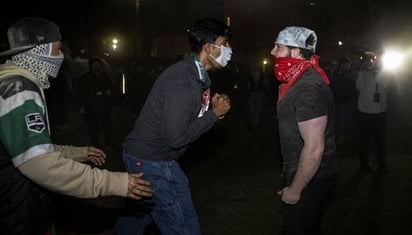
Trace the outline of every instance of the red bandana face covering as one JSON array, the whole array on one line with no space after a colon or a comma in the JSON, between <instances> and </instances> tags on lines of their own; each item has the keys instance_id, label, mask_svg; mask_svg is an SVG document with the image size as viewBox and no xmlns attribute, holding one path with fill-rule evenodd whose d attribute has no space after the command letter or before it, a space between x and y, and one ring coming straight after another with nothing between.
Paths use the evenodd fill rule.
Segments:
<instances>
[{"instance_id":1,"label":"red bandana face covering","mask_svg":"<svg viewBox=\"0 0 412 235\"><path fill-rule=\"evenodd\" d=\"M329 80L326 74L322 68L320 68L318 62L319 58L317 55L313 55L309 60L300 59L296 58L285 57L273 58L274 72L276 78L282 83L279 87L278 103L281 100L287 91L294 83L309 67L313 67L315 71L319 73L323 80L328 86Z\"/></svg>"}]
</instances>

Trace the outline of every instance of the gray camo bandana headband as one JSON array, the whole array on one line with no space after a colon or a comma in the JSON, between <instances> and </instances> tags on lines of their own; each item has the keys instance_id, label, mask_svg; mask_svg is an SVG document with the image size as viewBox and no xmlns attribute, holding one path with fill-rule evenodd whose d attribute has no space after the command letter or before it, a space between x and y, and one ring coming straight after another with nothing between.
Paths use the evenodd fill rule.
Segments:
<instances>
[{"instance_id":1,"label":"gray camo bandana headband","mask_svg":"<svg viewBox=\"0 0 412 235\"><path fill-rule=\"evenodd\" d=\"M29 71L35 75L35 77L39 79L42 88L46 89L50 87L49 76L53 77L57 77L60 67L64 59L64 55L62 54L55 56L51 56L52 43L38 45L31 49L22 53L12 56L11 63Z\"/></svg>"},{"instance_id":2,"label":"gray camo bandana headband","mask_svg":"<svg viewBox=\"0 0 412 235\"><path fill-rule=\"evenodd\" d=\"M303 48L312 51L314 54L315 52L317 41L317 36L315 32L314 31L304 27L295 26L291 26L285 28L281 31L279 33L276 39L275 38L275 43L293 47ZM308 43L306 42L309 37L309 36L313 36L314 40L312 42Z\"/></svg>"}]
</instances>

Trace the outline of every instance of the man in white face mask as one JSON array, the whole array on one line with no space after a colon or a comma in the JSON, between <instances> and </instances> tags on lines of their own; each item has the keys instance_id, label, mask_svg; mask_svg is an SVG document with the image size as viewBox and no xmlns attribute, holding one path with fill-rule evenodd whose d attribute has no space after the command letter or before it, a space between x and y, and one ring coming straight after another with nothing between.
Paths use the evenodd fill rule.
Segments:
<instances>
[{"instance_id":1,"label":"man in white face mask","mask_svg":"<svg viewBox=\"0 0 412 235\"><path fill-rule=\"evenodd\" d=\"M200 235L200 228L191 198L191 194L187 177L179 166L178 159L185 153L186 149L204 133L211 129L217 121L223 117L230 109L230 101L228 96L224 94L212 94L210 89L211 83L207 71L214 69L219 69L226 66L231 57L231 49L228 41L231 35L230 29L222 22L209 18L199 19L189 32L189 40L192 50L181 60L167 68L157 79L136 121L133 129L128 135L123 143L124 151L123 157L128 172L144 172L144 178L152 182L156 181L155 193L145 209L146 214L129 213L135 217L123 217L118 220L115 231L117 235L132 234L144 234L144 228L147 222L154 221L162 234L181 234ZM146 207L145 203L142 207Z\"/></svg>"},{"instance_id":2,"label":"man in white face mask","mask_svg":"<svg viewBox=\"0 0 412 235\"><path fill-rule=\"evenodd\" d=\"M40 18L34 18L26 17L9 26L7 34L11 49L1 53L0 56L12 56L10 60L0 66L0 209L2 213L0 220L1 234L54 234L52 230L52 207L47 194L47 190L81 198L91 198L110 195L128 197L135 199L140 199L144 196L151 196L152 191L148 182L140 178L142 174L130 174L122 172L111 172L94 168L80 162L90 161L97 165L102 165L105 161L106 156L104 152L97 148L91 146L87 147L61 146L53 144L48 127L49 123L43 90L49 87L49 76L56 77L64 57L60 49L61 43L61 37L58 26L51 22Z\"/></svg>"},{"instance_id":3,"label":"man in white face mask","mask_svg":"<svg viewBox=\"0 0 412 235\"><path fill-rule=\"evenodd\" d=\"M220 49L220 54L218 57L214 57L211 52L210 56L215 60L216 64L217 63L223 67L225 67L231 59L232 54L232 50L227 41L226 43L227 47L223 44L219 46L214 44L210 44L213 46Z\"/></svg>"}]
</instances>

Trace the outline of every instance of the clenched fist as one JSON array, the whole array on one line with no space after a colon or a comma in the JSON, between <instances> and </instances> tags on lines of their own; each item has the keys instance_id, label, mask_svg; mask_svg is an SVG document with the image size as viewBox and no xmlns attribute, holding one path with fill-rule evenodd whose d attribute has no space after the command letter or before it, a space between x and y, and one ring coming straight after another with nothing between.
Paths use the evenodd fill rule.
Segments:
<instances>
[{"instance_id":1,"label":"clenched fist","mask_svg":"<svg viewBox=\"0 0 412 235\"><path fill-rule=\"evenodd\" d=\"M221 94L217 93L212 97L212 111L215 113L217 117L221 118L229 111L231 106L229 97L225 94Z\"/></svg>"}]
</instances>

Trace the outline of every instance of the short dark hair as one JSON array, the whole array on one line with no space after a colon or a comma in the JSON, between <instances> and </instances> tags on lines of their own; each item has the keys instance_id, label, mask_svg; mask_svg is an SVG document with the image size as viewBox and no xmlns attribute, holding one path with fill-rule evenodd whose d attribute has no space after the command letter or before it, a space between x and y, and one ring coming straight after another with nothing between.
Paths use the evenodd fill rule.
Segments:
<instances>
[{"instance_id":1,"label":"short dark hair","mask_svg":"<svg viewBox=\"0 0 412 235\"><path fill-rule=\"evenodd\" d=\"M309 60L312 56L315 53L311 50L305 49L301 49L301 53L303 57L307 60ZM312 33L311 36L310 34L306 40L306 45L313 45L315 43L316 39Z\"/></svg>"},{"instance_id":2,"label":"short dark hair","mask_svg":"<svg viewBox=\"0 0 412 235\"><path fill-rule=\"evenodd\" d=\"M297 47L286 46L290 48L290 49L295 48L299 48L302 56L305 60L309 60L314 54L315 53L311 50ZM311 36L310 34L306 40L306 45L313 45L315 40L316 40L312 33Z\"/></svg>"},{"instance_id":3,"label":"short dark hair","mask_svg":"<svg viewBox=\"0 0 412 235\"><path fill-rule=\"evenodd\" d=\"M191 50L194 52L200 52L203 46L207 43L213 43L220 36L231 38L232 33L229 27L222 22L217 20L213 18L206 17L198 20L195 24L189 31L188 39L191 46Z\"/></svg>"},{"instance_id":4,"label":"short dark hair","mask_svg":"<svg viewBox=\"0 0 412 235\"><path fill-rule=\"evenodd\" d=\"M88 62L89 69L91 69L93 64L98 63L101 65L99 66L103 66L104 63L102 58L97 56L93 56Z\"/></svg>"},{"instance_id":5,"label":"short dark hair","mask_svg":"<svg viewBox=\"0 0 412 235\"><path fill-rule=\"evenodd\" d=\"M300 50L302 57L306 59L307 60L309 60L313 55L314 54L311 50L305 49L300 48Z\"/></svg>"}]
</instances>

